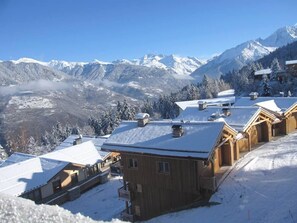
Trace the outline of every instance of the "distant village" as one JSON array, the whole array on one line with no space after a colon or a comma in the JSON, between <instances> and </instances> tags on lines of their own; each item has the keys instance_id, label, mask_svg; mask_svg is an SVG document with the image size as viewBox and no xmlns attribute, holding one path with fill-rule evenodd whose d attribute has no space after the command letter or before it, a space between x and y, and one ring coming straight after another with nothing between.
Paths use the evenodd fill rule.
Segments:
<instances>
[{"instance_id":1,"label":"distant village","mask_svg":"<svg viewBox=\"0 0 297 223\"><path fill-rule=\"evenodd\" d=\"M109 135L102 137L94 137L78 135L71 135L50 153L38 156L16 152L9 156L0 166L0 193L30 199L39 204L61 204L78 198L81 194L99 184L105 183L114 175L123 175L123 186L116 191L120 199L125 202L126 208L121 213L121 219L131 222L145 220L167 213L200 206L207 205L212 194L216 192L236 162L252 150L275 138L291 133L297 129L297 97L292 97L291 92L280 92L279 96L262 97L256 92L251 92L249 97L236 97L233 89L218 93L217 98L175 102L180 110L178 117L171 120L152 120L148 113L138 113L133 121L124 121ZM286 69L277 73L276 79L281 82L292 76L297 77L297 60L286 62ZM261 81L273 73L270 68L254 72L254 79Z\"/></svg>"}]
</instances>

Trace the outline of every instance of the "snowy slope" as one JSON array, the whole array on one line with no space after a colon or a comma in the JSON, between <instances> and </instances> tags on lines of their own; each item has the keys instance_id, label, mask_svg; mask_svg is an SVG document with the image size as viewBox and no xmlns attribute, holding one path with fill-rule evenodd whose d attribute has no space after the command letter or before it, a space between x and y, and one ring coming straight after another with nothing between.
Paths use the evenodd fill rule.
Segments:
<instances>
[{"instance_id":1,"label":"snowy slope","mask_svg":"<svg viewBox=\"0 0 297 223\"><path fill-rule=\"evenodd\" d=\"M208 207L197 208L165 215L152 219L147 222L173 222L192 222L198 219L200 223L223 222L255 222L268 223L297 222L297 201L296 197L297 191L297 180L296 176L297 166L297 132L268 143L251 152L237 162L229 175L222 184L217 192L212 196L211 201L220 203L221 204Z\"/></svg>"},{"instance_id":2,"label":"snowy slope","mask_svg":"<svg viewBox=\"0 0 297 223\"><path fill-rule=\"evenodd\" d=\"M245 42L225 51L220 55L211 60L207 64L203 65L191 74L193 77L199 81L202 79L203 75L206 75L214 77L218 77L230 71L234 70L238 70L248 63L257 60L270 53L279 47L280 47L297 40L297 23L296 25L284 27L279 29L265 39L258 38L257 40L252 40Z\"/></svg>"},{"instance_id":3,"label":"snowy slope","mask_svg":"<svg viewBox=\"0 0 297 223\"><path fill-rule=\"evenodd\" d=\"M261 44L262 44L266 46L280 47L292 42L296 40L297 38L297 24L293 25L295 26L289 26L283 27L279 29L271 35L265 39L263 40L260 39Z\"/></svg>"},{"instance_id":4,"label":"snowy slope","mask_svg":"<svg viewBox=\"0 0 297 223\"><path fill-rule=\"evenodd\" d=\"M81 197L73 201L68 202L62 205L63 208L68 210L75 214L79 213L85 216L87 216L95 220L111 221L113 219L119 218L120 212L124 210L125 206L125 202L119 200L117 191L123 184L122 177L115 177L110 179L110 181L104 184L100 185L81 195Z\"/></svg>"},{"instance_id":5,"label":"snowy slope","mask_svg":"<svg viewBox=\"0 0 297 223\"><path fill-rule=\"evenodd\" d=\"M0 194L0 223L29 223L50 222L54 223L71 222L78 222L91 223L96 222L87 217L85 217L80 214L74 215L60 207L56 206L41 205L37 205L33 202L22 198L18 198L2 194ZM117 222L116 220L113 222Z\"/></svg>"}]
</instances>

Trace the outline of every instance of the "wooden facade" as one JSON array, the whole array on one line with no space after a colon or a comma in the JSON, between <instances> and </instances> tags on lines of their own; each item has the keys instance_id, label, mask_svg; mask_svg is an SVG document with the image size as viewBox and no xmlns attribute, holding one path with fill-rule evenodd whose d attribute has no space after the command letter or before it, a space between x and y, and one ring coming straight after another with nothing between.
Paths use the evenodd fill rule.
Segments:
<instances>
[{"instance_id":1,"label":"wooden facade","mask_svg":"<svg viewBox=\"0 0 297 223\"><path fill-rule=\"evenodd\" d=\"M91 166L86 166L69 163L65 168L57 173L54 177L47 182L47 184L25 193L21 195L21 197L30 199L38 203L45 203L49 200L55 200L55 197L60 196L61 192L66 191L78 185L82 182L93 177L93 176L97 175L101 173L100 167L100 163L97 163ZM38 173L38 175L42 175L44 173ZM42 176L36 176L36 178ZM34 181L34 175L32 179ZM55 202L50 204L56 204Z\"/></svg>"},{"instance_id":2,"label":"wooden facade","mask_svg":"<svg viewBox=\"0 0 297 223\"><path fill-rule=\"evenodd\" d=\"M244 137L238 141L238 145L240 153L241 152L246 152L252 150L258 143L265 142L269 142L271 139L273 135L273 123L275 119L272 115L267 112L263 110L257 115L255 119L250 122L248 126L244 129L243 134Z\"/></svg>"},{"instance_id":3,"label":"wooden facade","mask_svg":"<svg viewBox=\"0 0 297 223\"><path fill-rule=\"evenodd\" d=\"M119 189L119 197L126 201L126 208L121 215L126 220L132 221L148 219L168 212L184 208L196 202L207 201L212 193L217 189L217 185L216 174L219 170L221 166L227 165L229 166L233 164L235 160L239 158L239 152L237 143L234 139L236 132L229 127L225 127L218 143L209 159L188 158L182 157L175 157L125 152L121 152L121 160L123 171L124 186Z\"/></svg>"}]
</instances>

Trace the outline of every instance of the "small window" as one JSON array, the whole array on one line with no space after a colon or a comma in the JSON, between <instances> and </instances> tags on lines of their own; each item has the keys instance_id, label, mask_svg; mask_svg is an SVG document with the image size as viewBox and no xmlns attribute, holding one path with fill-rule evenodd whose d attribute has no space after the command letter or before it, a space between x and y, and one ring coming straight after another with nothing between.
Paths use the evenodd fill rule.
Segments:
<instances>
[{"instance_id":1,"label":"small window","mask_svg":"<svg viewBox=\"0 0 297 223\"><path fill-rule=\"evenodd\" d=\"M170 167L168 162L158 162L158 173L162 173L169 174L170 172Z\"/></svg>"},{"instance_id":2,"label":"small window","mask_svg":"<svg viewBox=\"0 0 297 223\"><path fill-rule=\"evenodd\" d=\"M59 180L55 180L57 181L52 182L53 188L54 193L55 193L62 190L61 183L61 181Z\"/></svg>"},{"instance_id":3,"label":"small window","mask_svg":"<svg viewBox=\"0 0 297 223\"><path fill-rule=\"evenodd\" d=\"M137 159L129 159L129 166L127 167L132 168L137 168L138 166L138 164Z\"/></svg>"},{"instance_id":4,"label":"small window","mask_svg":"<svg viewBox=\"0 0 297 223\"><path fill-rule=\"evenodd\" d=\"M141 193L142 191L142 185L140 184L136 184L136 191Z\"/></svg>"},{"instance_id":5,"label":"small window","mask_svg":"<svg viewBox=\"0 0 297 223\"><path fill-rule=\"evenodd\" d=\"M136 216L140 216L140 206L136 205L135 206L135 214Z\"/></svg>"}]
</instances>

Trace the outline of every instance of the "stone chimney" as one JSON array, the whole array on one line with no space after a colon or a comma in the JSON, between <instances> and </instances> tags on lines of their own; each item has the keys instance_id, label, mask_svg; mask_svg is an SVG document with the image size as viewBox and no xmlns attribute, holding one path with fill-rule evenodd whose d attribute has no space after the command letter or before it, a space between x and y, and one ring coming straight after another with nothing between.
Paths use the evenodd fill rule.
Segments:
<instances>
[{"instance_id":1,"label":"stone chimney","mask_svg":"<svg viewBox=\"0 0 297 223\"><path fill-rule=\"evenodd\" d=\"M75 139L74 138L73 145L77 145L82 143L82 135L79 135L79 137Z\"/></svg>"},{"instance_id":2,"label":"stone chimney","mask_svg":"<svg viewBox=\"0 0 297 223\"><path fill-rule=\"evenodd\" d=\"M230 108L224 108L223 107L222 112L225 117L232 115L231 114Z\"/></svg>"},{"instance_id":3,"label":"stone chimney","mask_svg":"<svg viewBox=\"0 0 297 223\"><path fill-rule=\"evenodd\" d=\"M136 119L138 123L138 127L144 127L149 121L150 115L146 113L138 113L137 115L136 113L135 119Z\"/></svg>"},{"instance_id":4,"label":"stone chimney","mask_svg":"<svg viewBox=\"0 0 297 223\"><path fill-rule=\"evenodd\" d=\"M172 135L174 138L181 137L183 135L184 131L182 125L178 124L174 124L172 127Z\"/></svg>"},{"instance_id":5,"label":"stone chimney","mask_svg":"<svg viewBox=\"0 0 297 223\"><path fill-rule=\"evenodd\" d=\"M207 105L207 103L203 101L199 101L198 103L198 107L200 111L206 109Z\"/></svg>"},{"instance_id":6,"label":"stone chimney","mask_svg":"<svg viewBox=\"0 0 297 223\"><path fill-rule=\"evenodd\" d=\"M258 98L258 93L256 92L251 92L249 95L251 100L254 100Z\"/></svg>"}]
</instances>

